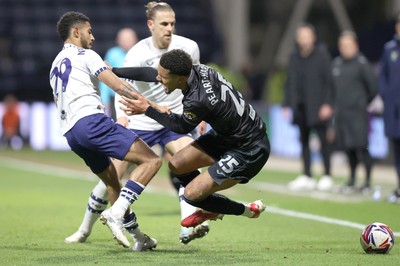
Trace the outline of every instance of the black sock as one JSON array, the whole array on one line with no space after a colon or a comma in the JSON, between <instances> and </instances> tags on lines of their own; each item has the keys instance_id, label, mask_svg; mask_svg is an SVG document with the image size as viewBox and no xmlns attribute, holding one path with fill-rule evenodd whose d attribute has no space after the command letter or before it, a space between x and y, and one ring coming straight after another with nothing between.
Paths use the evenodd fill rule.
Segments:
<instances>
[{"instance_id":1,"label":"black sock","mask_svg":"<svg viewBox=\"0 0 400 266\"><path fill-rule=\"evenodd\" d=\"M245 207L243 204L235 201L233 201L223 195L215 193L205 199L201 201L193 201L188 199L183 196L184 199L187 203L192 205L203 209L207 211L212 212L224 214L236 215L240 215L244 213Z\"/></svg>"},{"instance_id":2,"label":"black sock","mask_svg":"<svg viewBox=\"0 0 400 266\"><path fill-rule=\"evenodd\" d=\"M200 172L199 170L195 170L195 171L182 175L175 175L175 179L176 177L179 181L179 184L183 186L184 188L189 183L196 177L200 174ZM178 185L178 189L179 191L179 187Z\"/></svg>"},{"instance_id":3,"label":"black sock","mask_svg":"<svg viewBox=\"0 0 400 266\"><path fill-rule=\"evenodd\" d=\"M177 176L175 175L170 171L169 170L169 174L170 180L172 184L173 185L177 192L179 192L179 189L181 185L181 182Z\"/></svg>"}]
</instances>

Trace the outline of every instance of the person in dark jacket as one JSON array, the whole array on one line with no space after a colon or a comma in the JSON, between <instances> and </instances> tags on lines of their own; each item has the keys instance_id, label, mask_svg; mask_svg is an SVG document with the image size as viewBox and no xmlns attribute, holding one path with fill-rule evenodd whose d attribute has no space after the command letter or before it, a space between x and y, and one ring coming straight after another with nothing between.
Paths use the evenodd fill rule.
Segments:
<instances>
[{"instance_id":1,"label":"person in dark jacket","mask_svg":"<svg viewBox=\"0 0 400 266\"><path fill-rule=\"evenodd\" d=\"M327 129L332 116L332 90L331 65L331 58L325 46L321 44L317 44L315 31L313 26L309 24L303 24L297 29L296 36L296 48L290 57L287 74L288 78L285 87L284 116L288 117L291 109L293 123L298 125L300 132L300 138L302 149L302 157L304 170L304 174L299 176L294 180L289 183L289 189L294 190L311 190L316 188L322 191L328 191L332 189L333 183L331 176L330 151L330 145L327 140ZM316 182L311 173L311 157L309 145L310 135L313 132L317 133L321 144L321 154L323 159L324 171L324 175Z\"/></svg>"},{"instance_id":2,"label":"person in dark jacket","mask_svg":"<svg viewBox=\"0 0 400 266\"><path fill-rule=\"evenodd\" d=\"M393 39L384 45L383 53L381 59L381 68L379 82L379 91L384 103L384 110L383 114L385 131L386 136L392 141L394 153L394 161L398 179L398 184L397 188L388 198L389 201L395 203L400 203L400 73L400 16L399 14L395 27L396 33Z\"/></svg>"},{"instance_id":3,"label":"person in dark jacket","mask_svg":"<svg viewBox=\"0 0 400 266\"><path fill-rule=\"evenodd\" d=\"M369 192L372 166L372 159L368 149L369 117L367 110L369 104L377 94L377 80L369 63L365 56L359 52L357 37L355 33L351 31L345 31L339 36L338 45L340 55L334 59L332 67L332 72L335 96L335 143L340 150L344 150L348 158L348 162L350 167L350 177L348 183L342 189L342 193L355 192L355 177L357 164L361 161L365 167L365 183L360 189L361 192Z\"/></svg>"}]
</instances>

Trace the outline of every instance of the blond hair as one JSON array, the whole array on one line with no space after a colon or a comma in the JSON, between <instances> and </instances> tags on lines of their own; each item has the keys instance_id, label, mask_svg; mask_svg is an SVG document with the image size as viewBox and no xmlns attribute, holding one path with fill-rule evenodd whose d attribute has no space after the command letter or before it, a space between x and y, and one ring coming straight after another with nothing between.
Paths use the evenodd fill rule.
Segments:
<instances>
[{"instance_id":1,"label":"blond hair","mask_svg":"<svg viewBox=\"0 0 400 266\"><path fill-rule=\"evenodd\" d=\"M168 4L164 2L160 2L152 1L145 5L146 9L146 15L148 20L154 20L155 14L158 11L173 11L172 7Z\"/></svg>"}]
</instances>

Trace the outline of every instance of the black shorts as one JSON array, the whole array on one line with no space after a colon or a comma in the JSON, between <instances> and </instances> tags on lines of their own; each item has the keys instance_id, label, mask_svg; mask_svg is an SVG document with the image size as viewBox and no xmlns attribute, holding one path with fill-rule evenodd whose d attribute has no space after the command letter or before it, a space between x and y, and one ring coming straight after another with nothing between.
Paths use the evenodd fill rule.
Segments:
<instances>
[{"instance_id":1,"label":"black shorts","mask_svg":"<svg viewBox=\"0 0 400 266\"><path fill-rule=\"evenodd\" d=\"M217 184L221 184L225 180L229 179L240 180L240 183L246 183L256 175L263 168L269 157L270 151L270 144L267 135L265 134L264 138L260 140L250 148L233 148L212 130L211 131L199 137L196 141L199 146L209 155L214 158L216 162L208 168L208 172Z\"/></svg>"}]
</instances>

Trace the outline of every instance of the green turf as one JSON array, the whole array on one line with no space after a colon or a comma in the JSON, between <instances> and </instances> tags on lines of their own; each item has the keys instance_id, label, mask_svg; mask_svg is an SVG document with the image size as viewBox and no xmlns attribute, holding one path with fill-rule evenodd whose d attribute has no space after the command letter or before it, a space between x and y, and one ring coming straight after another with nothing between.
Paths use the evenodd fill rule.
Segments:
<instances>
[{"instance_id":1,"label":"green turf","mask_svg":"<svg viewBox=\"0 0 400 266\"><path fill-rule=\"evenodd\" d=\"M135 253L116 244L107 228L98 222L86 244L64 244L63 239L76 230L81 220L89 193L96 181L81 180L74 178L70 179L56 175L53 168L46 173L45 165L61 167L58 171L73 169L87 171L80 159L71 153L65 152L36 152L25 150L21 152L0 151L0 225L0 265L229 265L399 265L400 260L400 248L397 242L389 255L368 255L363 252L359 243L360 230L347 227L270 213L262 214L260 218L251 220L243 217L227 216L221 221L211 222L211 230L208 236L185 245L179 244L178 239L180 214L176 197L170 193L144 193L133 206L138 217L141 230L158 239L158 247L154 252ZM400 232L399 205L393 205L383 202L373 202L368 200L360 202L340 202L328 199L324 200L311 198L306 195L291 195L266 191L252 187L251 183L234 188L226 194L237 200L250 201L262 197L269 206L340 219L363 224L379 221L389 224L394 231ZM266 170L259 174L254 181L282 184L293 178L292 173ZM164 166L152 183L157 186L160 180L166 180L166 171ZM41 165L37 168L31 166L27 161L33 161ZM12 162L6 161L4 156L18 160Z\"/></svg>"}]
</instances>

